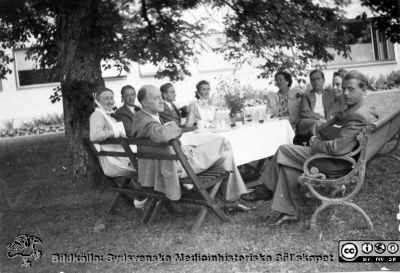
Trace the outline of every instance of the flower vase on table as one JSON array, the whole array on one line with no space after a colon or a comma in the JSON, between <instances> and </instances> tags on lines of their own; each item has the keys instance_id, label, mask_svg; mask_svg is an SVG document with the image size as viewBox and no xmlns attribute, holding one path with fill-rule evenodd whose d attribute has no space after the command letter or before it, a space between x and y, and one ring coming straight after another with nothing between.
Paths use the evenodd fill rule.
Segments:
<instances>
[{"instance_id":1,"label":"flower vase on table","mask_svg":"<svg viewBox=\"0 0 400 273\"><path fill-rule=\"evenodd\" d=\"M240 85L240 81L236 79L232 79L234 80L226 81L223 80L217 85L217 89L224 101L224 106L230 110L230 114L231 124L236 124L237 127L244 123L244 118L245 118L243 110L244 110L245 103L247 99L250 89L246 87Z\"/></svg>"},{"instance_id":2,"label":"flower vase on table","mask_svg":"<svg viewBox=\"0 0 400 273\"><path fill-rule=\"evenodd\" d=\"M231 124L236 124L234 125L238 127L242 125L243 125L244 121L244 115L243 111L235 111L230 113L231 120Z\"/></svg>"}]
</instances>

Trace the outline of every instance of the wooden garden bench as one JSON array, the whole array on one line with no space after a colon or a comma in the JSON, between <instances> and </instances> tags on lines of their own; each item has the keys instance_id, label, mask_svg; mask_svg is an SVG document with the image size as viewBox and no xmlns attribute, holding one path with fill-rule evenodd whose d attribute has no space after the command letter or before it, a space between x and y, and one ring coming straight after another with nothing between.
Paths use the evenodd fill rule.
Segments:
<instances>
[{"instance_id":1,"label":"wooden garden bench","mask_svg":"<svg viewBox=\"0 0 400 273\"><path fill-rule=\"evenodd\" d=\"M95 148L93 143L86 139L84 141L90 156L95 157L99 170L110 182L112 178L105 176L99 163L98 164L97 156L121 156L128 157L138 171L137 159L148 159L175 160L179 161L189 177L180 180L180 184L191 184L197 189L197 193L190 196L182 196L178 203L189 203L202 206L193 225L192 230L197 229L202 223L208 211L214 212L218 218L225 222L229 220L221 209L222 204L217 202L215 197L223 181L229 178L229 172L220 172L209 170L199 174L195 174L186 157L182 150L180 143L176 138L167 143L155 143L147 139L109 139L97 144L119 144L123 147L125 152L108 152L102 151L98 152ZM149 200L147 201L148 205L141 220L142 224L152 223L157 219L162 208L173 214L175 213L173 209L170 205L170 201L163 193L155 191L150 188L140 187L137 179L138 175L136 173L133 177L135 182L133 188L126 184L119 186L112 182L113 188L111 189L118 193L109 210L111 212L118 200L122 198L126 200L131 196L148 196ZM159 149L155 152L144 151L143 147L157 147L159 148L172 147L173 153L161 152L165 149ZM133 152L129 145L137 145L137 152Z\"/></svg>"},{"instance_id":2,"label":"wooden garden bench","mask_svg":"<svg viewBox=\"0 0 400 273\"><path fill-rule=\"evenodd\" d=\"M311 228L315 230L318 215L324 210L329 207L339 205L346 206L354 209L363 216L366 221L368 226L373 230L373 223L365 212L352 201L360 190L364 182L366 167L372 160L382 157L390 157L400 162L400 157L394 153L400 147L400 110L397 111L368 125L365 129L361 131L357 137L359 144L356 150L348 154L340 156L333 156L321 153L313 155L304 163L303 168L304 173L298 178L299 183L307 186L311 194L323 202L316 210L312 216L311 221ZM346 160L352 164L352 170L347 174L338 178L333 178L321 173L314 167L310 168L310 161L321 159L327 159L331 159ZM345 196L337 198L336 195L341 186L352 183L355 187ZM333 187L333 191L327 196L320 194L315 188Z\"/></svg>"}]
</instances>

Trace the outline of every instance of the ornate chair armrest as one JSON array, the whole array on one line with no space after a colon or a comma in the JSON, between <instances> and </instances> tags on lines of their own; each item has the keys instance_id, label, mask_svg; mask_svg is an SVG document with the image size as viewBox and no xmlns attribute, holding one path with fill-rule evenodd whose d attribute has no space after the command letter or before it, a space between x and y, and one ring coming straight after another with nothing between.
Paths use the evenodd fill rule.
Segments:
<instances>
[{"instance_id":1,"label":"ornate chair armrest","mask_svg":"<svg viewBox=\"0 0 400 273\"><path fill-rule=\"evenodd\" d=\"M312 156L305 161L303 165L303 174L311 178L326 179L326 175L322 173L321 172L320 174L318 169L314 167L310 168L309 165L312 161L320 159L331 159L342 160L347 161L351 163L353 169L356 165L356 161L348 154L339 156L335 156L322 153L319 153Z\"/></svg>"}]
</instances>

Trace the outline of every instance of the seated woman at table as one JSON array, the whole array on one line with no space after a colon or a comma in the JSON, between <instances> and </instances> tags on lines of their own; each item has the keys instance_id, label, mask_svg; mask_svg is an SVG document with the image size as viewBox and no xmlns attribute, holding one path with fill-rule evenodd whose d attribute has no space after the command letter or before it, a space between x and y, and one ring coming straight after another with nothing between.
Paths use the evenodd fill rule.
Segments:
<instances>
[{"instance_id":1,"label":"seated woman at table","mask_svg":"<svg viewBox=\"0 0 400 273\"><path fill-rule=\"evenodd\" d=\"M332 80L332 92L334 93L335 97L335 101L331 108L330 114L330 118L332 118L337 114L340 112L343 112L346 106L345 104L343 95L342 90L342 80L345 75L347 71L343 69L340 69L336 72L334 72Z\"/></svg>"},{"instance_id":2,"label":"seated woman at table","mask_svg":"<svg viewBox=\"0 0 400 273\"><path fill-rule=\"evenodd\" d=\"M107 88L103 88L98 90L95 95L95 102L97 106L92 114L91 114L89 122L90 140L93 142L99 142L111 138L126 137L125 129L122 122L117 122L113 116L112 118L114 103L114 98L113 91ZM114 157L102 156L98 159L105 175L112 177L123 177L132 175L135 171L134 167L131 165L130 160L126 157ZM114 144L108 144L106 145L95 145L97 150L110 151L124 151L120 145Z\"/></svg>"},{"instance_id":3,"label":"seated woman at table","mask_svg":"<svg viewBox=\"0 0 400 273\"><path fill-rule=\"evenodd\" d=\"M278 93L270 92L267 95L267 114L271 114L271 117L287 118L290 122L293 128L299 117L299 109L301 98L301 91L295 88L290 88L292 84L292 79L290 74L284 71L280 71L275 74L275 83L279 89Z\"/></svg>"},{"instance_id":4,"label":"seated woman at table","mask_svg":"<svg viewBox=\"0 0 400 273\"><path fill-rule=\"evenodd\" d=\"M188 127L192 126L200 120L204 121L205 124L210 123L214 120L216 109L215 107L211 105L209 96L210 90L210 86L209 82L203 80L196 84L196 92L195 96L197 100L189 105L189 113L186 122L186 126Z\"/></svg>"}]
</instances>

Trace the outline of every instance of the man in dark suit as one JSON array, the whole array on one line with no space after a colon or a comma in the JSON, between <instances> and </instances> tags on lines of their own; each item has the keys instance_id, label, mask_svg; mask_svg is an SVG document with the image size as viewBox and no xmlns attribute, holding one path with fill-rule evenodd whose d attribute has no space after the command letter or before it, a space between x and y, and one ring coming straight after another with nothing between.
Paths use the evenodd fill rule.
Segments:
<instances>
[{"instance_id":1,"label":"man in dark suit","mask_svg":"<svg viewBox=\"0 0 400 273\"><path fill-rule=\"evenodd\" d=\"M333 94L324 89L324 73L320 70L317 69L310 72L310 81L312 86L312 90L306 92L302 95L300 105L300 119L296 126L296 135L293 142L295 144L301 145L304 141L308 142L310 137L315 134L317 127L331 118L331 108L335 101L335 98Z\"/></svg>"},{"instance_id":2,"label":"man in dark suit","mask_svg":"<svg viewBox=\"0 0 400 273\"><path fill-rule=\"evenodd\" d=\"M260 179L264 183L250 194L243 195L242 198L248 201L264 200L268 200L272 199L272 209L281 213L280 217L274 224L279 225L285 222L298 219L298 210L302 197L297 179L301 174L303 170L303 164L309 157L317 153L324 153L332 155L343 155L349 153L355 149L358 143L356 137L361 130L366 127L368 123L376 121L378 116L374 108L369 107L365 105L367 79L364 75L357 71L350 71L343 80L342 87L344 100L347 106L345 112L335 118L336 124L327 121L333 127L338 128L333 137L329 137L315 136L311 138L311 147L292 145L282 145L267 166ZM323 160L315 161L315 165L320 171L328 176L336 176L347 173L352 169L346 161L325 159Z\"/></svg>"},{"instance_id":3,"label":"man in dark suit","mask_svg":"<svg viewBox=\"0 0 400 273\"><path fill-rule=\"evenodd\" d=\"M174 103L176 96L176 92L174 86L170 83L166 83L161 86L160 89L164 103L164 111L159 113L160 118L163 123L164 123L171 121L175 121L181 128L181 117L179 109L178 109Z\"/></svg>"},{"instance_id":4,"label":"man in dark suit","mask_svg":"<svg viewBox=\"0 0 400 273\"><path fill-rule=\"evenodd\" d=\"M117 109L115 113L115 117L118 121L122 121L124 126L125 130L127 136L131 136L132 124L134 118L134 114L141 109L135 105L136 93L136 92L134 88L130 85L127 85L121 88L121 96L124 103L124 105L118 109Z\"/></svg>"},{"instance_id":5,"label":"man in dark suit","mask_svg":"<svg viewBox=\"0 0 400 273\"><path fill-rule=\"evenodd\" d=\"M301 118L305 118L309 119L320 120L322 123L329 119L330 109L335 100L334 96L331 93L324 89L324 84L325 80L324 77L324 73L320 70L317 69L310 72L310 81L312 86L312 90L303 94L301 100L301 105L300 112Z\"/></svg>"}]
</instances>

